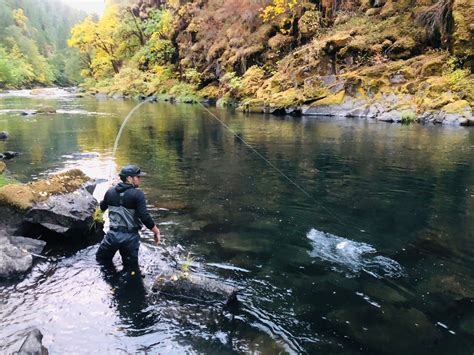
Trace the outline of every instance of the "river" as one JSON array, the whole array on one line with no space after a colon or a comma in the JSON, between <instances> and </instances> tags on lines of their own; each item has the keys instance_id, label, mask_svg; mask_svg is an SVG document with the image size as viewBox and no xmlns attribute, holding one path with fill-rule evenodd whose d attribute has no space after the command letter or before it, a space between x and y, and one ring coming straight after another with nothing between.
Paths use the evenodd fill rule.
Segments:
<instances>
[{"instance_id":1,"label":"river","mask_svg":"<svg viewBox=\"0 0 474 355\"><path fill-rule=\"evenodd\" d=\"M96 244L84 248L47 245L48 260L39 259L24 280L0 283L0 339L9 339L16 331L36 325L44 334L43 344L53 353L322 353L326 354L387 353L473 354L474 348L474 157L474 128L390 124L354 119L281 117L240 114L217 108L209 109L286 176L309 194L309 198L198 105L145 103L129 121L120 140L113 169L129 163L137 164L150 175L142 183L152 213L161 229L164 247L181 246L183 255L193 255L193 271L242 289L239 309L230 309L178 299L155 299L147 290L159 266L156 261L163 249L155 246L145 232L141 248L141 266L147 273L144 289L104 277L94 259ZM31 96L21 92L0 97L0 131L8 131L11 139L0 142L0 151L19 151L23 155L6 163L14 178L26 182L66 168L79 167L93 178L109 178L113 142L123 119L137 101L79 98L59 92L51 95ZM19 112L46 106L57 108L57 114L22 116Z\"/></svg>"}]
</instances>

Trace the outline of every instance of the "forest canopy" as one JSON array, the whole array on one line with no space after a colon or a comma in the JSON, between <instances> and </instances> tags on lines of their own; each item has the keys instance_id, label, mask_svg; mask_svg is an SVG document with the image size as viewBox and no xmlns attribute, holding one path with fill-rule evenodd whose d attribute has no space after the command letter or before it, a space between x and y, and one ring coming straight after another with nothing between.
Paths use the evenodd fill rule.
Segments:
<instances>
[{"instance_id":1,"label":"forest canopy","mask_svg":"<svg viewBox=\"0 0 474 355\"><path fill-rule=\"evenodd\" d=\"M37 1L33 0L0 0L0 88L21 88L38 86L57 85L63 86L79 83L82 79L79 73L83 65L75 49L67 47L67 40L72 26L86 17L85 13L73 9L58 1L48 0Z\"/></svg>"}]
</instances>

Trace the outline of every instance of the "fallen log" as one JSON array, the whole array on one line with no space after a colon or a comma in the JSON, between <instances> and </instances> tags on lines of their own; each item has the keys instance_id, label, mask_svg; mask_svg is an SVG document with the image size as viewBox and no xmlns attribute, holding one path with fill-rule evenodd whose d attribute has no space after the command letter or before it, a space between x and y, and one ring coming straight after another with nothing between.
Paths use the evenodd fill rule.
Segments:
<instances>
[{"instance_id":1,"label":"fallen log","mask_svg":"<svg viewBox=\"0 0 474 355\"><path fill-rule=\"evenodd\" d=\"M156 278L152 288L152 291L168 297L177 298L181 298L195 301L208 303L223 302L226 306L235 305L238 301L237 296L239 289L210 278L198 275L190 275L186 273L176 274L161 275Z\"/></svg>"}]
</instances>

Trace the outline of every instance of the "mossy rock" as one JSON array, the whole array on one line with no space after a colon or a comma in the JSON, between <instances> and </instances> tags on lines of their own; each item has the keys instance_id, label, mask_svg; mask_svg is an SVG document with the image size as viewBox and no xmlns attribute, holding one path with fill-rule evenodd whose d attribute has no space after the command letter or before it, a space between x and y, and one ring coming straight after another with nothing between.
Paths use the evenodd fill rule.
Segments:
<instances>
[{"instance_id":1,"label":"mossy rock","mask_svg":"<svg viewBox=\"0 0 474 355\"><path fill-rule=\"evenodd\" d=\"M471 109L469 104L470 103L465 100L458 100L443 107L442 110L447 113L457 113L461 114Z\"/></svg>"},{"instance_id":2,"label":"mossy rock","mask_svg":"<svg viewBox=\"0 0 474 355\"><path fill-rule=\"evenodd\" d=\"M260 99L247 99L242 102L242 103L237 109L237 111L239 111L247 113L262 113L265 111L265 107L266 105L264 101Z\"/></svg>"},{"instance_id":3,"label":"mossy rock","mask_svg":"<svg viewBox=\"0 0 474 355\"><path fill-rule=\"evenodd\" d=\"M10 184L0 188L0 204L11 206L23 210L29 209L37 202L45 201L49 196L68 193L75 191L85 183L91 179L78 169L73 169L68 171L54 175L45 180L41 180L25 184Z\"/></svg>"},{"instance_id":4,"label":"mossy rock","mask_svg":"<svg viewBox=\"0 0 474 355\"><path fill-rule=\"evenodd\" d=\"M303 102L304 98L302 91L298 89L292 88L281 92L277 93L271 96L269 100L270 106L273 107L284 108L292 106L297 105Z\"/></svg>"},{"instance_id":5,"label":"mossy rock","mask_svg":"<svg viewBox=\"0 0 474 355\"><path fill-rule=\"evenodd\" d=\"M317 101L312 104L313 106L328 105L339 105L343 103L345 95L345 91L339 91L341 92L331 95L329 95L322 99Z\"/></svg>"},{"instance_id":6,"label":"mossy rock","mask_svg":"<svg viewBox=\"0 0 474 355\"><path fill-rule=\"evenodd\" d=\"M268 41L268 45L272 50L276 51L280 51L289 48L291 45L295 40L295 38L291 36L280 34L282 33L277 33L275 36L271 37Z\"/></svg>"},{"instance_id":7,"label":"mossy rock","mask_svg":"<svg viewBox=\"0 0 474 355\"><path fill-rule=\"evenodd\" d=\"M311 79L306 79L304 82L303 89L303 93L306 101L307 100L317 99L319 98L326 97L329 93L327 89L328 88L325 88L320 80L309 78Z\"/></svg>"},{"instance_id":8,"label":"mossy rock","mask_svg":"<svg viewBox=\"0 0 474 355\"><path fill-rule=\"evenodd\" d=\"M341 49L347 46L353 38L350 34L351 33L344 32L340 32L342 33L337 33L328 38L324 46L324 49L326 53L331 54L335 53Z\"/></svg>"},{"instance_id":9,"label":"mossy rock","mask_svg":"<svg viewBox=\"0 0 474 355\"><path fill-rule=\"evenodd\" d=\"M320 11L306 11L303 15L298 22L299 32L303 38L310 38L316 34L320 30L321 26L322 17Z\"/></svg>"},{"instance_id":10,"label":"mossy rock","mask_svg":"<svg viewBox=\"0 0 474 355\"><path fill-rule=\"evenodd\" d=\"M374 16L380 13L381 12L381 8L369 8L365 13L366 16L371 17L369 16Z\"/></svg>"},{"instance_id":11,"label":"mossy rock","mask_svg":"<svg viewBox=\"0 0 474 355\"><path fill-rule=\"evenodd\" d=\"M454 22L454 30L452 36L453 41L452 46L453 54L459 57L474 57L474 6L472 0L454 0L452 13Z\"/></svg>"},{"instance_id":12,"label":"mossy rock","mask_svg":"<svg viewBox=\"0 0 474 355\"><path fill-rule=\"evenodd\" d=\"M406 59L411 57L417 46L416 41L412 38L407 36L397 39L390 49L389 56L393 59Z\"/></svg>"},{"instance_id":13,"label":"mossy rock","mask_svg":"<svg viewBox=\"0 0 474 355\"><path fill-rule=\"evenodd\" d=\"M443 66L445 65L446 61L446 57L444 56L441 56L433 58L423 63L421 71L422 76L426 77L430 76L434 76L441 75L442 73Z\"/></svg>"}]
</instances>

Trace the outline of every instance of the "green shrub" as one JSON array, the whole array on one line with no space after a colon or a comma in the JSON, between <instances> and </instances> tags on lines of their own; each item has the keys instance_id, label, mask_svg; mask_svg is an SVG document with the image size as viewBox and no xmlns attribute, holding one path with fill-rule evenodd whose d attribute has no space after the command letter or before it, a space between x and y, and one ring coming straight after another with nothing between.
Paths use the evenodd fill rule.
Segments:
<instances>
[{"instance_id":1,"label":"green shrub","mask_svg":"<svg viewBox=\"0 0 474 355\"><path fill-rule=\"evenodd\" d=\"M407 124L411 123L416 121L417 117L416 113L415 113L412 111L406 111L402 113L401 118L401 122Z\"/></svg>"}]
</instances>

